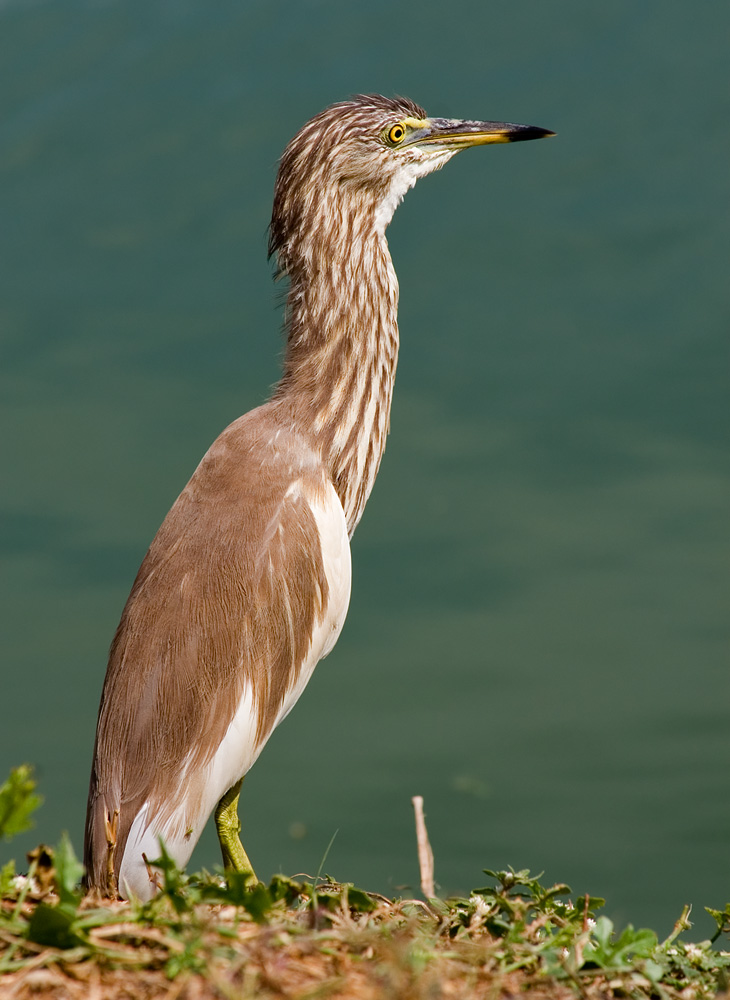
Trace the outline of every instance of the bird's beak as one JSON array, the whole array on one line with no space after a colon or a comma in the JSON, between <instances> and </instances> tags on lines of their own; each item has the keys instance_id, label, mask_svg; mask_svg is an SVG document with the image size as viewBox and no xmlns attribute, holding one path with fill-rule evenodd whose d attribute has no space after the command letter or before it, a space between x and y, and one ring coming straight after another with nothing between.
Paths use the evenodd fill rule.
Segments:
<instances>
[{"instance_id":1,"label":"bird's beak","mask_svg":"<svg viewBox=\"0 0 730 1000\"><path fill-rule=\"evenodd\" d=\"M455 151L472 146L493 143L505 143L554 136L554 132L540 127L513 123L430 118L418 122L418 126L413 128L403 145L436 146Z\"/></svg>"}]
</instances>

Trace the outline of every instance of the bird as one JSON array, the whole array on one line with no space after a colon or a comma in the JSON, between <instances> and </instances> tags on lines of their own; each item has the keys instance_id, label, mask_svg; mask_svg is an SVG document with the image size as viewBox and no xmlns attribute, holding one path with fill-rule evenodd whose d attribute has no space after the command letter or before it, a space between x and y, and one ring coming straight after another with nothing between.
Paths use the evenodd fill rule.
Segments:
<instances>
[{"instance_id":1,"label":"bird","mask_svg":"<svg viewBox=\"0 0 730 1000\"><path fill-rule=\"evenodd\" d=\"M308 120L285 148L276 177L268 254L276 259L276 275L288 279L284 320L285 344L282 375L267 402L233 421L212 444L166 516L142 562L111 645L99 709L87 810L84 850L86 888L107 897L148 900L158 891L161 844L178 867L184 868L212 812L225 865L255 885L256 875L240 840L238 805L242 781L271 735L299 699L318 661L333 650L349 606L351 578L350 541L374 484L386 442L399 346L398 285L385 234L396 208L412 185L469 146L537 139L554 135L549 129L512 123L431 117L411 99L368 94L335 103Z\"/></svg>"}]
</instances>

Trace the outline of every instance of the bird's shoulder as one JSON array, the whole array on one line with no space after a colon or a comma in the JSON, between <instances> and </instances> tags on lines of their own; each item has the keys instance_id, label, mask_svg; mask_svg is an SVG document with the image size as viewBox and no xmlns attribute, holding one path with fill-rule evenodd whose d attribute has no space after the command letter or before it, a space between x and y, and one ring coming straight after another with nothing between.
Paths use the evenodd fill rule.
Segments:
<instances>
[{"instance_id":1,"label":"bird's shoulder","mask_svg":"<svg viewBox=\"0 0 730 1000\"><path fill-rule=\"evenodd\" d=\"M168 514L150 548L148 562L179 553L183 562L195 561L199 565L234 559L239 563L259 560L282 535L316 531L315 522L320 511L339 519L339 504L320 456L307 438L284 420L269 403L231 422L212 444Z\"/></svg>"},{"instance_id":2,"label":"bird's shoulder","mask_svg":"<svg viewBox=\"0 0 730 1000\"><path fill-rule=\"evenodd\" d=\"M296 428L274 404L268 403L245 414L226 427L209 448L188 484L187 492L199 502L235 503L242 498L256 497L256 503L277 502L281 495L289 490L293 482L301 482L307 489L316 490L328 479L320 456L309 437Z\"/></svg>"}]
</instances>

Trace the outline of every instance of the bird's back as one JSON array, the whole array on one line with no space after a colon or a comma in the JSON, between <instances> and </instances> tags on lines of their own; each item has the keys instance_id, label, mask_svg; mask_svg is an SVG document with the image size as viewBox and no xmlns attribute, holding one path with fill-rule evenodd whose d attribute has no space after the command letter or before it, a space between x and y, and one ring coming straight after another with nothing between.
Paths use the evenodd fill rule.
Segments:
<instances>
[{"instance_id":1,"label":"bird's back","mask_svg":"<svg viewBox=\"0 0 730 1000\"><path fill-rule=\"evenodd\" d=\"M158 857L157 836L162 835L177 862L184 865L215 802L249 769L269 735L300 694L316 663L332 646L346 615L350 582L349 545L342 506L311 443L287 427L275 404L267 404L237 420L215 441L162 524L140 568L112 644L100 711L87 815L85 855L88 885L113 892L111 872L141 896L136 877L146 878L141 854Z\"/></svg>"}]
</instances>

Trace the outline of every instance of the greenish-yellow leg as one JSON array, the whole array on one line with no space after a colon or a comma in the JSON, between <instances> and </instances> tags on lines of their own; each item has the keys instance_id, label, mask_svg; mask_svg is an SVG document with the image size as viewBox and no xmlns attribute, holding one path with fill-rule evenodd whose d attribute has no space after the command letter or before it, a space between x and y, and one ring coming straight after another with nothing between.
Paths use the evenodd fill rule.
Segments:
<instances>
[{"instance_id":1,"label":"greenish-yellow leg","mask_svg":"<svg viewBox=\"0 0 730 1000\"><path fill-rule=\"evenodd\" d=\"M240 779L220 800L215 811L215 822L222 853L224 868L234 870L243 874L247 874L253 882L257 881L254 871L239 837L241 826L238 814L238 802L243 779Z\"/></svg>"}]
</instances>

